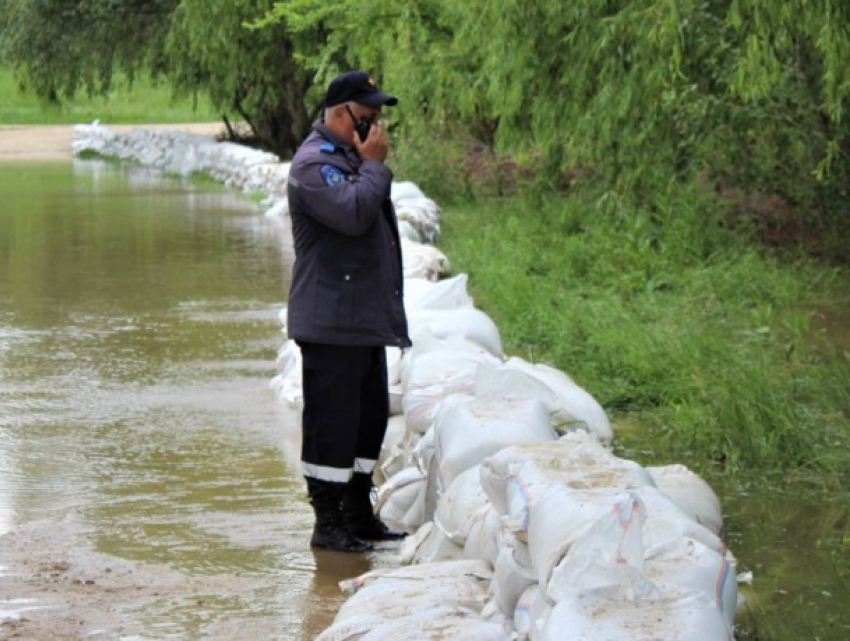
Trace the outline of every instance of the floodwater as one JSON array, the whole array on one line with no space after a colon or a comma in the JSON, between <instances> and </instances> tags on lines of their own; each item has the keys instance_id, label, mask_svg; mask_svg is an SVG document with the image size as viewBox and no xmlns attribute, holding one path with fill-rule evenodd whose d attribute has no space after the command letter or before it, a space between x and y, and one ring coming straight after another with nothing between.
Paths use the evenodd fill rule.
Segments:
<instances>
[{"instance_id":1,"label":"floodwater","mask_svg":"<svg viewBox=\"0 0 850 641\"><path fill-rule=\"evenodd\" d=\"M199 185L136 168L95 161L0 165L0 536L0 638L191 639L312 639L329 623L343 599L336 582L394 561L387 551L368 556L313 553L308 546L311 518L298 466L298 415L276 402L268 385L282 338L277 317L285 294L291 255L282 222L266 219L251 200L210 184Z\"/></svg>"}]
</instances>

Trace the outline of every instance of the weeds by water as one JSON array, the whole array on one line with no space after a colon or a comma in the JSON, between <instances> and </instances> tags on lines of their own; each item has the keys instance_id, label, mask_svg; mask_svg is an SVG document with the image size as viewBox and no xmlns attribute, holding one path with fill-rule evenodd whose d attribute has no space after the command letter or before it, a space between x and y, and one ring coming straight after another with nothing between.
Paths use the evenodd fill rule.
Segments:
<instances>
[{"instance_id":1,"label":"weeds by water","mask_svg":"<svg viewBox=\"0 0 850 641\"><path fill-rule=\"evenodd\" d=\"M612 194L500 199L453 207L444 214L442 247L452 259L454 272L468 272L475 302L495 318L508 351L532 360L552 362L589 390L617 418L635 417L652 432L652 450L643 456L656 462L678 461L700 470L719 470L729 474L770 474L785 482L818 479L829 485L843 485L842 471L850 468L847 449L850 433L850 367L844 355L819 348L810 338L813 310L807 301L829 299L849 278L847 272L825 267L801 256L770 256L764 248L724 226L724 213L716 202L684 187L632 209Z\"/></svg>"}]
</instances>

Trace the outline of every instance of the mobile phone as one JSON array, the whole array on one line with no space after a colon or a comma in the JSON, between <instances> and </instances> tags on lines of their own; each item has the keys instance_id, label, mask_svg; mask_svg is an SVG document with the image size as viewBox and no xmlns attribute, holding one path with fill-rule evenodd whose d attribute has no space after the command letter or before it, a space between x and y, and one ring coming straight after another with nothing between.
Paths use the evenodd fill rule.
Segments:
<instances>
[{"instance_id":1,"label":"mobile phone","mask_svg":"<svg viewBox=\"0 0 850 641\"><path fill-rule=\"evenodd\" d=\"M355 124L355 128L361 142L365 142L369 135L371 128L373 124L373 120L369 119L362 119Z\"/></svg>"}]
</instances>

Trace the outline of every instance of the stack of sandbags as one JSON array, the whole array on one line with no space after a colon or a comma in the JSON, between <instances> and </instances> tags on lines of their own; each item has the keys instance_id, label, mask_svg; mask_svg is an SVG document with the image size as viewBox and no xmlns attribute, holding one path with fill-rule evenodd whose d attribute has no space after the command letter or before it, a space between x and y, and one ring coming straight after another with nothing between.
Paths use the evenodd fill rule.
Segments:
<instances>
[{"instance_id":1,"label":"stack of sandbags","mask_svg":"<svg viewBox=\"0 0 850 641\"><path fill-rule=\"evenodd\" d=\"M234 187L247 192L264 192L271 200L283 199L290 163L281 162L276 155L233 143L217 141L212 137L171 130L148 128L136 128L126 133L118 134L96 123L91 125L78 125L74 127L73 152L77 155L90 150L101 155L134 161L168 173L187 175L195 173L204 173L230 187Z\"/></svg>"},{"instance_id":2,"label":"stack of sandbags","mask_svg":"<svg viewBox=\"0 0 850 641\"><path fill-rule=\"evenodd\" d=\"M485 620L479 615L487 599L486 592L493 571L484 563L472 561L458 561L423 565L407 568L374 571L340 584L341 588L352 596L340 609L332 625L317 637L317 641L380 641L448 639L474 641L503 641L508 639L506 628L510 623L506 621L499 623Z\"/></svg>"},{"instance_id":3,"label":"stack of sandbags","mask_svg":"<svg viewBox=\"0 0 850 641\"><path fill-rule=\"evenodd\" d=\"M92 151L104 156L129 160L169 173L184 175L204 173L228 186L254 193L266 193L269 216L286 215L286 183L291 163L281 161L276 155L233 143L217 141L212 137L171 130L151 128L136 128L126 133L118 134L96 122L90 125L75 125L72 146L74 154ZM396 208L401 237L413 244L406 248L406 273L412 277L436 277L447 272L447 258L427 245L439 238L439 207L412 182L398 182L391 185L391 197ZM439 270L429 271L435 260L443 262Z\"/></svg>"},{"instance_id":4,"label":"stack of sandbags","mask_svg":"<svg viewBox=\"0 0 850 641\"><path fill-rule=\"evenodd\" d=\"M421 243L433 244L438 239L440 232L439 222L440 212L439 208L435 202L429 198L412 182L393 182L391 186L391 198L394 204L401 234L405 238Z\"/></svg>"},{"instance_id":5,"label":"stack of sandbags","mask_svg":"<svg viewBox=\"0 0 850 641\"><path fill-rule=\"evenodd\" d=\"M649 472L635 463L614 456L589 434L570 433L554 444L518 446L503 450L482 464L480 480L493 508L499 513L499 548L490 592L494 598L487 608L512 617L519 638L555 640L564 629L573 629L576 639L730 638L737 597L734 569L735 561L715 532L708 529L656 487Z\"/></svg>"},{"instance_id":6,"label":"stack of sandbags","mask_svg":"<svg viewBox=\"0 0 850 641\"><path fill-rule=\"evenodd\" d=\"M467 276L463 274L437 282L422 278L405 278L405 305L410 321L410 334L418 336L417 344L421 352L426 349L423 345L435 343L427 337L432 331L439 332L441 336L468 335L486 343L501 354L501 342L494 324L484 313L474 309L466 290ZM271 386L279 400L295 407L302 402L300 350L293 340L286 338L286 308L278 314L285 340L278 353L277 363L278 373L271 381ZM387 366L391 414L402 414L402 377L405 361L410 362L410 358L404 357L398 348L388 347L387 352ZM433 273L442 273L438 256L428 270ZM452 312L462 310L468 312L455 319L450 317ZM472 346L476 351L483 351L480 347Z\"/></svg>"}]
</instances>

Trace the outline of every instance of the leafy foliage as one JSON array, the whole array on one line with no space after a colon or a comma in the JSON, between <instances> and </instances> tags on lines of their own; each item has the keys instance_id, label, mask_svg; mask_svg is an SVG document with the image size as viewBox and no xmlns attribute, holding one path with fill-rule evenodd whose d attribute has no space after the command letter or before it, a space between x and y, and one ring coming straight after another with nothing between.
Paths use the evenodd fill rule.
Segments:
<instances>
[{"instance_id":1,"label":"leafy foliage","mask_svg":"<svg viewBox=\"0 0 850 641\"><path fill-rule=\"evenodd\" d=\"M294 150L310 129L310 111L306 98L313 77L293 60L296 46L283 27L272 27L261 32L249 32L242 23L256 19L271 7L271 1L254 0L4 0L5 9L0 27L8 60L16 67L21 83L49 102L57 103L83 89L90 94L108 94L116 72L132 78L141 73L169 78L177 95L207 93L215 107L225 116L248 122L260 143L284 155Z\"/></svg>"},{"instance_id":2,"label":"leafy foliage","mask_svg":"<svg viewBox=\"0 0 850 641\"><path fill-rule=\"evenodd\" d=\"M285 155L295 149L309 132L312 122L306 96L313 84L311 75L295 61L296 44L282 25L275 25L261 31L251 31L245 28L245 23L256 19L271 8L271 2L262 0L181 0L173 15L166 48L169 64L169 74L178 93L206 92L216 107L247 122L257 137L276 152Z\"/></svg>"},{"instance_id":3,"label":"leafy foliage","mask_svg":"<svg viewBox=\"0 0 850 641\"><path fill-rule=\"evenodd\" d=\"M286 21L294 31L320 27L331 35L302 51L303 62L325 80L345 63L379 70L387 86L397 87L405 100L400 107L410 136L441 130L446 123L459 123L501 153L544 152L537 173L554 185L565 167L580 166L640 204L671 183L706 175L724 195L775 194L801 218L795 224L816 227L839 250L850 234L848 203L850 126L845 115L849 101L850 5L840 0L765 3L754 0L623 0L521 1L379 0L366 4L345 0L329 5L319 0L277 2L263 24Z\"/></svg>"},{"instance_id":4,"label":"leafy foliage","mask_svg":"<svg viewBox=\"0 0 850 641\"><path fill-rule=\"evenodd\" d=\"M2 27L7 57L21 72L27 84L40 96L55 103L62 95L72 96L80 89L93 93L108 92L115 71L119 70L132 79L142 69L158 72L163 69L162 46L168 26L168 18L178 0L6 0Z\"/></svg>"}]
</instances>

